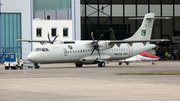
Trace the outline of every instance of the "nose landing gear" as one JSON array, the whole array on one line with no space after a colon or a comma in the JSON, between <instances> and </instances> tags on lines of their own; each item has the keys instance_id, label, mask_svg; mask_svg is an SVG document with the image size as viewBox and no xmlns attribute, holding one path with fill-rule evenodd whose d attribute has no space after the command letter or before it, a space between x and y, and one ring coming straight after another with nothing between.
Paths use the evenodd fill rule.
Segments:
<instances>
[{"instance_id":1,"label":"nose landing gear","mask_svg":"<svg viewBox=\"0 0 180 101\"><path fill-rule=\"evenodd\" d=\"M34 63L35 69L39 69L41 67L37 64L39 63Z\"/></svg>"}]
</instances>

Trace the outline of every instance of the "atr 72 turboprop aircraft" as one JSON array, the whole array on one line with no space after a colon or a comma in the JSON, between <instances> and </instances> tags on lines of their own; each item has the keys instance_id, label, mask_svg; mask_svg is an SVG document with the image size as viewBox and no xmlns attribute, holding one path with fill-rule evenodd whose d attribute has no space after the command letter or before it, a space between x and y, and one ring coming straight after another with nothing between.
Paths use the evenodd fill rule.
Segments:
<instances>
[{"instance_id":1,"label":"atr 72 turboprop aircraft","mask_svg":"<svg viewBox=\"0 0 180 101\"><path fill-rule=\"evenodd\" d=\"M18 40L16 41L35 42L39 42L42 44L38 46L37 46L35 50L30 53L27 57L29 61L35 63L33 64L38 65L38 63L42 64L55 63L75 63L76 67L82 67L83 64L98 64L99 67L105 67L105 61L118 60L126 59L127 58L131 57L155 47L155 44L149 44L149 42L169 41L170 40L164 39L150 39L153 25L154 19L160 19L163 17L159 18L154 18L155 14L153 13L147 13L143 19L142 25L140 27L133 36L124 40L114 40L100 41L100 39L103 35L100 36L98 40L94 40L93 34L92 32L91 35L93 40L91 41L64 41L60 43L54 43L58 36L57 35L53 41L51 41L48 33L48 39L50 39L45 41L43 40Z\"/></svg>"}]
</instances>

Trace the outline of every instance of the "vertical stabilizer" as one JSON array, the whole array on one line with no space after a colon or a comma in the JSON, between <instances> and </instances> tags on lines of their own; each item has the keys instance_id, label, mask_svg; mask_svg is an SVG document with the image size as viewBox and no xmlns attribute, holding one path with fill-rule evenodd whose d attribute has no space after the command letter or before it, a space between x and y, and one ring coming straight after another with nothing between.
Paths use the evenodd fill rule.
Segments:
<instances>
[{"instance_id":1,"label":"vertical stabilizer","mask_svg":"<svg viewBox=\"0 0 180 101\"><path fill-rule=\"evenodd\" d=\"M153 13L150 13L146 14L140 27L135 33L133 36L125 40L150 40L152 32L153 25L154 21L154 18L155 14Z\"/></svg>"}]
</instances>

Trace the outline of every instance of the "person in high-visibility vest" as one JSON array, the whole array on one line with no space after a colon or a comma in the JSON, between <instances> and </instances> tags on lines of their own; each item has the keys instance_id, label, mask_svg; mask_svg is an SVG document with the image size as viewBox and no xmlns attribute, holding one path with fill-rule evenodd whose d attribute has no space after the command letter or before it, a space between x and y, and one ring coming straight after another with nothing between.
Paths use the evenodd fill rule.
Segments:
<instances>
[{"instance_id":1,"label":"person in high-visibility vest","mask_svg":"<svg viewBox=\"0 0 180 101\"><path fill-rule=\"evenodd\" d=\"M165 54L166 57L169 53L168 50Z\"/></svg>"}]
</instances>

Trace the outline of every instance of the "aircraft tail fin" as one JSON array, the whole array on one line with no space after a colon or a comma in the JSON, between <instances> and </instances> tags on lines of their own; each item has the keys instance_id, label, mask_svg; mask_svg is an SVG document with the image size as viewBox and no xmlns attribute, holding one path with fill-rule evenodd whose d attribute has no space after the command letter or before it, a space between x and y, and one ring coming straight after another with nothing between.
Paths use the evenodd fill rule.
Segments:
<instances>
[{"instance_id":1,"label":"aircraft tail fin","mask_svg":"<svg viewBox=\"0 0 180 101\"><path fill-rule=\"evenodd\" d=\"M132 37L125 39L128 40L150 40L152 32L152 31L154 20L155 16L154 18L155 14L153 13L149 13L147 14L146 14L140 27L135 33Z\"/></svg>"}]
</instances>

